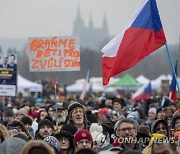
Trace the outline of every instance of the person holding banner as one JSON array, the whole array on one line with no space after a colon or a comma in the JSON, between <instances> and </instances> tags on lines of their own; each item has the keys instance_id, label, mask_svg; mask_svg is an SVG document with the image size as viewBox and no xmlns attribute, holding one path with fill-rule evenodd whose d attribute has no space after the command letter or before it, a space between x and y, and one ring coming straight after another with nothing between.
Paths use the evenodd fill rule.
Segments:
<instances>
[{"instance_id":1,"label":"person holding banner","mask_svg":"<svg viewBox=\"0 0 180 154\"><path fill-rule=\"evenodd\" d=\"M9 85L16 85L17 68L17 64L15 62L15 55L13 54L9 55L5 54L2 57L2 64L0 64L0 84Z\"/></svg>"}]
</instances>

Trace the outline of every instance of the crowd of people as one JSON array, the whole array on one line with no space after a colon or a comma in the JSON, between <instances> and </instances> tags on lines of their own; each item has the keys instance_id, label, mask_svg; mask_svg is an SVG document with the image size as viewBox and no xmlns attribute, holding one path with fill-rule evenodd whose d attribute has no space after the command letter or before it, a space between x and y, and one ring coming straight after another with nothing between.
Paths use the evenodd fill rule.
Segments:
<instances>
[{"instance_id":1,"label":"crowd of people","mask_svg":"<svg viewBox=\"0 0 180 154\"><path fill-rule=\"evenodd\" d=\"M36 99L36 101L17 98L15 99L9 99L4 104L3 100L0 104L0 154L36 154L40 153L47 154L82 154L86 153L91 154L114 154L162 154L176 154L180 153L180 100L173 102L168 100L161 106L162 97L155 97L148 100L136 101L132 101L123 96L118 95L116 96L96 95L89 96L83 101L77 97L66 95L61 95L55 100Z\"/></svg>"}]
</instances>

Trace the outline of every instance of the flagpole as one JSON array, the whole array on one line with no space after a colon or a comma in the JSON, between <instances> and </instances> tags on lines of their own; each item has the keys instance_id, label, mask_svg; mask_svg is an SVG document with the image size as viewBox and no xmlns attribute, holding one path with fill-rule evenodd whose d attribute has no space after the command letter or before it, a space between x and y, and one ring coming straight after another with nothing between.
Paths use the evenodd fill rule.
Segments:
<instances>
[{"instance_id":1,"label":"flagpole","mask_svg":"<svg viewBox=\"0 0 180 154\"><path fill-rule=\"evenodd\" d=\"M87 91L87 87L88 85L86 84L89 84L90 72L90 70L87 71L86 79L84 81L82 92L80 96L80 98L83 102L84 101L84 97L85 97Z\"/></svg>"},{"instance_id":2,"label":"flagpole","mask_svg":"<svg viewBox=\"0 0 180 154\"><path fill-rule=\"evenodd\" d=\"M165 43L167 54L168 52L168 56L171 66L171 68L173 72L174 78L175 76L176 84L178 89L178 93L180 97L180 90L179 85L176 74L175 69L173 63L171 54L168 46L167 42Z\"/></svg>"},{"instance_id":3,"label":"flagpole","mask_svg":"<svg viewBox=\"0 0 180 154\"><path fill-rule=\"evenodd\" d=\"M179 60L180 58L180 34L179 36ZM179 72L177 69L177 77L178 75L178 74L180 71ZM179 70L180 70L180 61L179 63Z\"/></svg>"}]
</instances>

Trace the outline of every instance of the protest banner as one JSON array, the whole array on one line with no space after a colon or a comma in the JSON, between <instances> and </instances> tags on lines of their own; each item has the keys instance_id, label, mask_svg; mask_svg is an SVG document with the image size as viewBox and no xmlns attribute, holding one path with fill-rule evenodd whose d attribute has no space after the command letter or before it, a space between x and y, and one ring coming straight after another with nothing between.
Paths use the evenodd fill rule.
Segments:
<instances>
[{"instance_id":1,"label":"protest banner","mask_svg":"<svg viewBox=\"0 0 180 154\"><path fill-rule=\"evenodd\" d=\"M17 56L18 55L10 53L12 54L0 54L0 96L15 96L16 92L17 75Z\"/></svg>"},{"instance_id":2,"label":"protest banner","mask_svg":"<svg viewBox=\"0 0 180 154\"><path fill-rule=\"evenodd\" d=\"M47 37L29 38L29 61L30 71L33 72L41 72L46 71L44 72L51 71L80 71L80 53L79 40L78 38L73 36L74 37Z\"/></svg>"}]
</instances>

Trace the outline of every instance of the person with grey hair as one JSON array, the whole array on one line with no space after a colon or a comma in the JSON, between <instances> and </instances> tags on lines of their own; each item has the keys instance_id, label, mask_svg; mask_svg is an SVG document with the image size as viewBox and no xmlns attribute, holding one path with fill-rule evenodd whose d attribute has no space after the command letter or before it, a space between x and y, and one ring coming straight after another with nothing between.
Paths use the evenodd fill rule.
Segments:
<instances>
[{"instance_id":1,"label":"person with grey hair","mask_svg":"<svg viewBox=\"0 0 180 154\"><path fill-rule=\"evenodd\" d=\"M142 151L144 149L143 145L143 141L139 142L138 143L139 139L138 134L139 127L138 123L134 120L129 118L123 118L117 122L115 126L116 126L115 132L117 137L118 142L120 143L120 147L125 150L133 149L134 150Z\"/></svg>"},{"instance_id":2,"label":"person with grey hair","mask_svg":"<svg viewBox=\"0 0 180 154\"><path fill-rule=\"evenodd\" d=\"M148 114L148 118L146 122L147 123L151 125L152 123L156 118L157 109L153 107L149 109Z\"/></svg>"},{"instance_id":3,"label":"person with grey hair","mask_svg":"<svg viewBox=\"0 0 180 154\"><path fill-rule=\"evenodd\" d=\"M68 111L68 115L66 119L67 124L71 124L78 128L79 129L85 129L89 130L90 124L90 123L87 118L86 115L84 107L80 103L76 102L74 103L70 105L69 104Z\"/></svg>"}]
</instances>

